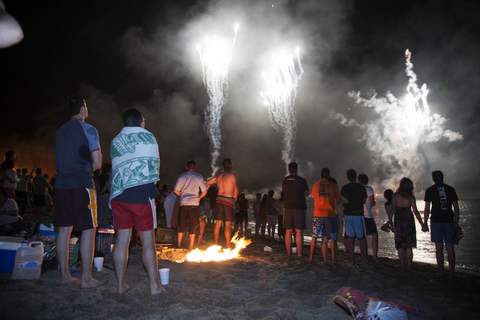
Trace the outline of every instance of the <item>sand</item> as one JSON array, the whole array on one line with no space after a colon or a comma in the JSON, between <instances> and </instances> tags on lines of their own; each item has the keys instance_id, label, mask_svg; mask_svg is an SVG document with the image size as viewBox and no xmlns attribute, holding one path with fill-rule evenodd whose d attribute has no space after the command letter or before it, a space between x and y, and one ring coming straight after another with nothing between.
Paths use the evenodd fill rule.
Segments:
<instances>
[{"instance_id":1,"label":"sand","mask_svg":"<svg viewBox=\"0 0 480 320\"><path fill-rule=\"evenodd\" d=\"M106 284L98 288L82 290L78 287L59 283L56 270L47 270L39 281L11 281L4 276L0 281L0 319L180 319L350 319L343 311L332 303L333 296L340 287L349 286L363 290L368 294L386 300L395 301L418 308L421 312L410 319L477 319L475 304L479 301L480 276L457 273L453 278L439 275L431 265L415 264L414 271L406 272L400 271L398 261L383 259L367 268L351 268L344 253L340 253L338 266L324 265L317 259L314 264L309 264L305 258L286 257L279 243L273 245L273 253L263 252L264 243L256 242L242 252L242 258L222 263L178 263L160 260L160 267L171 268L171 282L166 288L168 293L151 298L148 291L146 273L142 267L140 254L132 254L126 279L133 288L122 296L115 293L115 280L111 259L107 256L104 270L93 275Z\"/></svg>"}]
</instances>

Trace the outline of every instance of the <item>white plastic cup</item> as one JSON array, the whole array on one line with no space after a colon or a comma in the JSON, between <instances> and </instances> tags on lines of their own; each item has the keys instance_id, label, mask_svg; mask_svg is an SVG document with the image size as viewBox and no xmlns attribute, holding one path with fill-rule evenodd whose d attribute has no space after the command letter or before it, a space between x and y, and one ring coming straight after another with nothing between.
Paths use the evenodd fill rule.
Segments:
<instances>
[{"instance_id":1,"label":"white plastic cup","mask_svg":"<svg viewBox=\"0 0 480 320\"><path fill-rule=\"evenodd\" d=\"M297 251L296 247L292 247L291 250L291 251L293 254L297 253Z\"/></svg>"},{"instance_id":2,"label":"white plastic cup","mask_svg":"<svg viewBox=\"0 0 480 320\"><path fill-rule=\"evenodd\" d=\"M96 271L99 272L103 270L104 257L95 257L94 259L94 263Z\"/></svg>"},{"instance_id":3,"label":"white plastic cup","mask_svg":"<svg viewBox=\"0 0 480 320\"><path fill-rule=\"evenodd\" d=\"M162 268L160 269L159 269L161 284L164 285L168 285L169 283L169 277L170 269L168 268Z\"/></svg>"},{"instance_id":4,"label":"white plastic cup","mask_svg":"<svg viewBox=\"0 0 480 320\"><path fill-rule=\"evenodd\" d=\"M264 249L265 252L272 252L273 250L271 247L267 246L265 246Z\"/></svg>"}]
</instances>

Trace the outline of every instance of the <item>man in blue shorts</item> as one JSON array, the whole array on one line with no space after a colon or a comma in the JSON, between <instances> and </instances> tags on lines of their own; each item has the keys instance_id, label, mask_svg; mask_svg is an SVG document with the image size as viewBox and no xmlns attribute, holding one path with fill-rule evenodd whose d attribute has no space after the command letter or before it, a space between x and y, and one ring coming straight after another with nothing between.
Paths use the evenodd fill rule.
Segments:
<instances>
[{"instance_id":1,"label":"man in blue shorts","mask_svg":"<svg viewBox=\"0 0 480 320\"><path fill-rule=\"evenodd\" d=\"M424 225L427 226L428 220L431 214L431 241L435 243L437 264L440 271L444 271L444 244L447 250L449 269L450 272L454 272L456 263L454 247L459 218L459 208L456 190L450 186L443 183L444 177L442 171L433 171L432 176L434 184L426 190L425 196ZM429 231L427 227L421 231Z\"/></svg>"},{"instance_id":2,"label":"man in blue shorts","mask_svg":"<svg viewBox=\"0 0 480 320\"><path fill-rule=\"evenodd\" d=\"M82 263L81 288L90 288L98 286L99 282L92 277L92 268L95 238L97 223L97 198L93 180L93 171L101 169L102 157L97 129L84 121L88 116L88 110L85 100L81 97L71 97L68 103L67 115L70 119L61 126L56 132L56 170L57 174L55 182L55 224L58 229L57 244L57 257L63 283L75 280L69 272L69 246L72 229L81 231L81 237L80 250Z\"/></svg>"},{"instance_id":3,"label":"man in blue shorts","mask_svg":"<svg viewBox=\"0 0 480 320\"><path fill-rule=\"evenodd\" d=\"M351 255L352 261L355 264L354 251L355 239L359 242L362 259L367 263L367 252L366 235L364 219L364 204L367 198L367 194L364 186L356 182L357 178L356 170L350 169L347 172L347 178L349 183L343 186L341 190L341 195L344 201L344 215L345 237L345 244L347 252Z\"/></svg>"}]
</instances>

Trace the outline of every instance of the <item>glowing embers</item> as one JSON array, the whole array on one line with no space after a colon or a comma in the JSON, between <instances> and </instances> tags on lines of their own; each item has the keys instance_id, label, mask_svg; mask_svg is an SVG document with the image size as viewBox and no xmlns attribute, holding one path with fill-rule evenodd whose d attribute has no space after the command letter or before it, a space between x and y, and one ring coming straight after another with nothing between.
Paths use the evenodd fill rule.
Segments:
<instances>
[{"instance_id":1,"label":"glowing embers","mask_svg":"<svg viewBox=\"0 0 480 320\"><path fill-rule=\"evenodd\" d=\"M217 168L217 162L221 149L221 129L220 127L222 115L222 110L225 102L228 86L228 73L239 26L238 24L234 26L234 34L232 39L216 35L206 35L203 39L196 47L200 59L203 79L203 83L207 91L209 102L205 111L205 127L209 137L211 153L211 168L214 173Z\"/></svg>"},{"instance_id":2,"label":"glowing embers","mask_svg":"<svg viewBox=\"0 0 480 320\"><path fill-rule=\"evenodd\" d=\"M294 150L294 142L296 127L296 122L294 106L297 93L298 86L304 71L301 64L300 53L298 46L293 53L282 49L274 51L269 57L266 63L264 70L261 74L264 84L263 89L260 93L264 104L268 107L270 121L275 129L283 134L282 145L282 160L287 164L292 161Z\"/></svg>"},{"instance_id":3,"label":"glowing embers","mask_svg":"<svg viewBox=\"0 0 480 320\"><path fill-rule=\"evenodd\" d=\"M246 247L251 244L251 240L244 238L245 237L240 238L237 232L232 239L231 242L234 246L233 249L222 248L221 246L215 245L209 247L205 250L197 249L199 248L193 250L186 255L185 260L191 262L219 262L234 259L240 257L240 251Z\"/></svg>"}]
</instances>

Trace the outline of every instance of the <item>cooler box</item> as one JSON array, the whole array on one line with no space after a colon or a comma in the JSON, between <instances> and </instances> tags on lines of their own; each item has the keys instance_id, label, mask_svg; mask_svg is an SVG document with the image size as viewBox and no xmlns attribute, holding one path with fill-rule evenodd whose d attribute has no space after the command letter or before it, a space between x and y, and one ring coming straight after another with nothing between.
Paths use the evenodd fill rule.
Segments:
<instances>
[{"instance_id":1,"label":"cooler box","mask_svg":"<svg viewBox=\"0 0 480 320\"><path fill-rule=\"evenodd\" d=\"M54 239L56 238L56 234L55 229L53 224L40 224L38 228L38 233L39 235L48 237L52 239Z\"/></svg>"},{"instance_id":2,"label":"cooler box","mask_svg":"<svg viewBox=\"0 0 480 320\"><path fill-rule=\"evenodd\" d=\"M98 228L97 230L96 241L96 246L95 251L99 252L106 256L111 254L111 246L113 242L115 231L113 228Z\"/></svg>"},{"instance_id":3,"label":"cooler box","mask_svg":"<svg viewBox=\"0 0 480 320\"><path fill-rule=\"evenodd\" d=\"M17 249L21 246L21 244L24 239L15 237L0 237L0 273L11 273L13 270L15 262L15 258Z\"/></svg>"}]
</instances>

